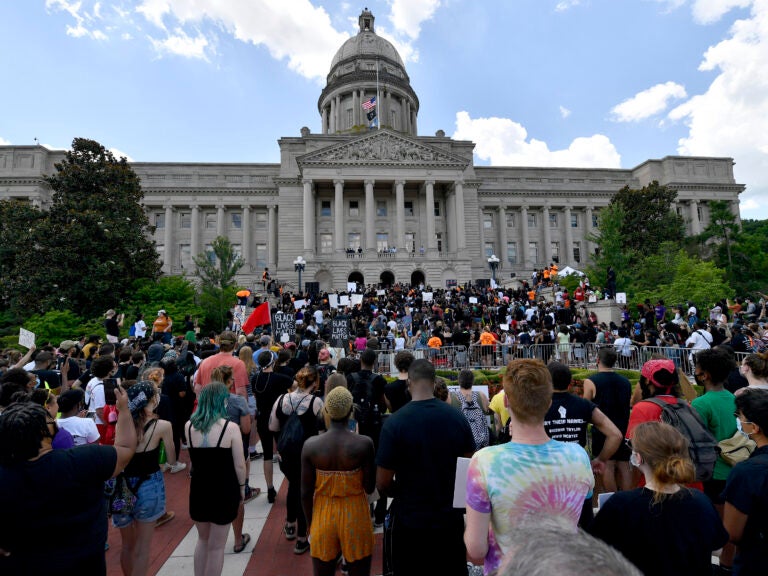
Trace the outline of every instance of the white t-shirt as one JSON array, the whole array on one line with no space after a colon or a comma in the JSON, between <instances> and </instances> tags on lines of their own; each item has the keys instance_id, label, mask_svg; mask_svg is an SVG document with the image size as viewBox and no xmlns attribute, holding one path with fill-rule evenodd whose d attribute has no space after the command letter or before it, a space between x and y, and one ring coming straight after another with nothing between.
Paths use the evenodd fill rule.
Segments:
<instances>
[{"instance_id":1,"label":"white t-shirt","mask_svg":"<svg viewBox=\"0 0 768 576\"><path fill-rule=\"evenodd\" d=\"M97 409L102 408L106 405L104 385L101 379L94 377L88 383L85 390L85 403L89 412L93 412L95 414L94 419L96 424L106 424L96 413Z\"/></svg>"},{"instance_id":2,"label":"white t-shirt","mask_svg":"<svg viewBox=\"0 0 768 576\"><path fill-rule=\"evenodd\" d=\"M323 316L323 311L319 309L314 312L314 317L317 324L320 325L322 324L324 319Z\"/></svg>"},{"instance_id":3,"label":"white t-shirt","mask_svg":"<svg viewBox=\"0 0 768 576\"><path fill-rule=\"evenodd\" d=\"M60 427L68 431L73 437L75 446L81 446L97 442L100 437L98 430L94 421L89 418L84 418L74 416L66 418L60 418L56 421Z\"/></svg>"},{"instance_id":4,"label":"white t-shirt","mask_svg":"<svg viewBox=\"0 0 768 576\"><path fill-rule=\"evenodd\" d=\"M619 338L614 341L614 348L622 354L620 355L627 357L631 356L632 350L631 351L632 342L630 339L625 337L626 338Z\"/></svg>"},{"instance_id":5,"label":"white t-shirt","mask_svg":"<svg viewBox=\"0 0 768 576\"><path fill-rule=\"evenodd\" d=\"M137 338L141 338L145 337L147 328L146 324L143 319L138 321L134 323L135 329L135 335Z\"/></svg>"},{"instance_id":6,"label":"white t-shirt","mask_svg":"<svg viewBox=\"0 0 768 576\"><path fill-rule=\"evenodd\" d=\"M689 338L685 342L686 346L691 348L694 350L706 350L711 348L712 339L712 335L704 330L700 329L693 332Z\"/></svg>"}]
</instances>

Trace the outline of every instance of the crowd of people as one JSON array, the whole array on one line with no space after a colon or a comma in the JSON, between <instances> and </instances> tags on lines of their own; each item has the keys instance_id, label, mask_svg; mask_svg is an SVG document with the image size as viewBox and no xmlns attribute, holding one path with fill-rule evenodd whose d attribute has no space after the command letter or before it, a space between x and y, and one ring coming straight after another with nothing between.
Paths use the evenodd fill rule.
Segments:
<instances>
[{"instance_id":1,"label":"crowd of people","mask_svg":"<svg viewBox=\"0 0 768 576\"><path fill-rule=\"evenodd\" d=\"M139 315L125 338L113 342L114 328L124 329L124 316L111 309L105 316L106 343L97 335L21 352L5 351L0 370L0 502L5 520L0 527L0 573L37 573L43 558L63 574L104 573L107 519L121 532L121 565L125 574L146 574L153 530L174 517L166 508L164 473L185 470L179 451L187 448L191 471L189 511L199 534L194 557L195 574L221 574L228 531L235 532L235 552L243 552L252 537L243 531L244 504L266 490L268 502L275 503L274 466L277 462L288 484L284 533L295 554L310 553L315 574L334 574L339 561L348 574L370 574L375 528L384 528L384 570L397 576L429 572L462 575L481 563L486 574L504 574L527 561L519 543L530 533L555 532L590 550L618 574L711 574L711 554L718 549L720 573L761 574L768 559L768 355L753 344L739 363L734 354L739 335L762 330L756 311L727 302L712 307L709 322L697 333L710 345L692 354L693 377L705 393L697 395L680 366L662 354L644 363L637 387L616 371L622 353L621 330L634 329L634 318L602 331L582 303L554 286L552 302L540 300L543 281L511 290L470 287L433 291L407 286L367 291L360 305L332 308L329 295L282 295L275 311L294 314L297 331L286 341L262 326L257 333L239 335L230 330L201 337L190 318L185 319L183 335L173 337L173 322L163 309L150 329ZM496 339L558 325L575 325L573 333L604 335L594 372L585 380L580 397L571 393L571 370L564 362L512 357L504 369L502 390L490 398L476 388L471 369L459 372L455 388L436 374L435 364L414 354L423 335L446 342L494 346ZM638 310L641 327L668 332L698 322L698 309L689 305L684 324L647 302ZM462 507L455 504L457 460L470 458ZM352 329L349 341L332 341L331 320L346 315ZM22 535L53 531L78 532L72 539L49 539L43 548ZM381 349L393 350L394 378L375 372ZM266 487L250 486L250 467L261 459ZM46 487L71 495L63 505ZM593 515L598 493L612 494ZM714 331L727 330L726 339L716 342Z\"/></svg>"}]
</instances>

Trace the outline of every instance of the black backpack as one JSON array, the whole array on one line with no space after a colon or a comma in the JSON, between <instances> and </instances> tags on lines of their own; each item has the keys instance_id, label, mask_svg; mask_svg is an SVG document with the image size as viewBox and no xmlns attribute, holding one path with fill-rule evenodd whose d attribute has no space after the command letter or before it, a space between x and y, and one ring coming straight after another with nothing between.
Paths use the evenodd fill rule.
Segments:
<instances>
[{"instance_id":1,"label":"black backpack","mask_svg":"<svg viewBox=\"0 0 768 576\"><path fill-rule=\"evenodd\" d=\"M481 407L478 401L479 396L478 392L473 391L470 400L467 400L459 393L458 397L462 404L461 410L470 425L475 443L476 451L489 445L489 429L486 416Z\"/></svg>"},{"instance_id":2,"label":"black backpack","mask_svg":"<svg viewBox=\"0 0 768 576\"><path fill-rule=\"evenodd\" d=\"M373 372L363 378L360 372L355 372L350 375L353 384L350 388L355 406L355 417L359 426L360 433L372 437L376 430L381 424L381 416L374 398L373 383L378 374Z\"/></svg>"},{"instance_id":3,"label":"black backpack","mask_svg":"<svg viewBox=\"0 0 768 576\"><path fill-rule=\"evenodd\" d=\"M661 421L671 425L679 431L689 442L689 454L696 470L696 480L704 482L711 479L720 450L714 436L705 426L697 412L684 400L678 399L677 403L673 404L654 398L645 399L662 408Z\"/></svg>"},{"instance_id":4,"label":"black backpack","mask_svg":"<svg viewBox=\"0 0 768 576\"><path fill-rule=\"evenodd\" d=\"M291 413L287 415L287 419L281 428L277 443L278 451L282 461L295 462L300 461L303 445L307 437L305 429L297 410L303 399L303 397L295 407L291 401ZM283 414L282 410L284 394L278 398L278 406ZM312 406L316 397L312 397L307 411L312 411Z\"/></svg>"}]
</instances>

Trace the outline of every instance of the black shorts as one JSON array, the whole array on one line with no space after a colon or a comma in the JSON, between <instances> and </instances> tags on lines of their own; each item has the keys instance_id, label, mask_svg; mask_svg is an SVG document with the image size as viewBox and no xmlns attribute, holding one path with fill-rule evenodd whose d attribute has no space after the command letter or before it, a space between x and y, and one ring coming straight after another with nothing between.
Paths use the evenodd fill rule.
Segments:
<instances>
[{"instance_id":1,"label":"black shorts","mask_svg":"<svg viewBox=\"0 0 768 576\"><path fill-rule=\"evenodd\" d=\"M275 434L268 428L268 422L257 422L257 429L261 442L265 461L267 460L272 461L274 454L273 446L274 444Z\"/></svg>"}]
</instances>

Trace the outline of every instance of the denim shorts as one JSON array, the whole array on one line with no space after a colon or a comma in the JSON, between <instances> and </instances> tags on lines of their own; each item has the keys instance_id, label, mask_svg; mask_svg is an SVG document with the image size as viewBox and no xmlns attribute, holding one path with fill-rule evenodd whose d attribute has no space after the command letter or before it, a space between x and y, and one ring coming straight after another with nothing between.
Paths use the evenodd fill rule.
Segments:
<instances>
[{"instance_id":1,"label":"denim shorts","mask_svg":"<svg viewBox=\"0 0 768 576\"><path fill-rule=\"evenodd\" d=\"M143 481L138 489L136 502L132 514L112 514L112 525L117 528L124 528L130 525L133 521L150 523L155 521L165 513L166 504L165 485L162 471L158 470ZM139 482L139 478L129 478L130 486L134 487Z\"/></svg>"},{"instance_id":2,"label":"denim shorts","mask_svg":"<svg viewBox=\"0 0 768 576\"><path fill-rule=\"evenodd\" d=\"M256 417L257 407L255 396L249 394L248 399L248 406L251 417Z\"/></svg>"}]
</instances>

